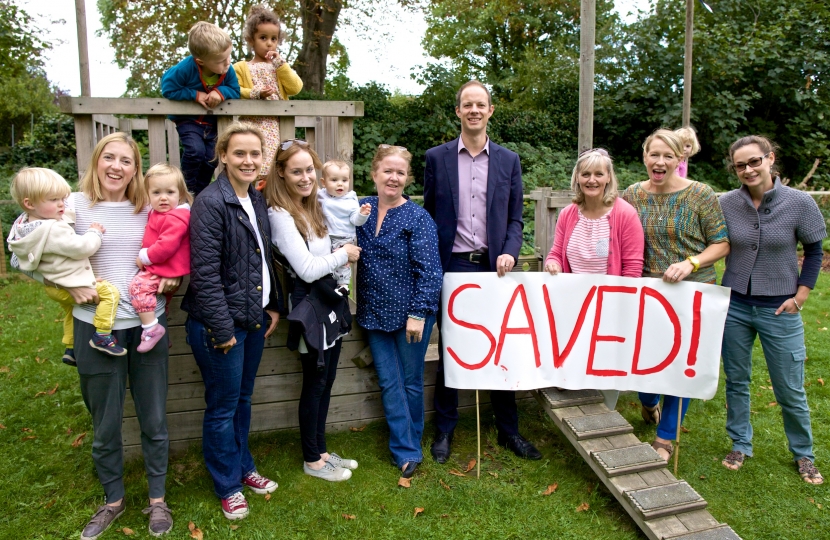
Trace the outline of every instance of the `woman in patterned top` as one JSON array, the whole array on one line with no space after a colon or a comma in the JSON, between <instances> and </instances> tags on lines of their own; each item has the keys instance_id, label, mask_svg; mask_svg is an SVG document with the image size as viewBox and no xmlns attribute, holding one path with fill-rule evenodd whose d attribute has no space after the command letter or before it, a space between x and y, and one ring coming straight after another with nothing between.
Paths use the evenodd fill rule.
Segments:
<instances>
[{"instance_id":1,"label":"woman in patterned top","mask_svg":"<svg viewBox=\"0 0 830 540\"><path fill-rule=\"evenodd\" d=\"M572 173L571 189L575 192L573 203L562 210L557 220L554 242L545 264L545 270L553 275L563 273L613 275L639 278L642 274L644 245L643 230L636 210L617 195L617 181L610 156L605 149L593 149L582 153L579 157ZM618 390L601 390L608 408L614 410L619 394Z\"/></svg>"},{"instance_id":2,"label":"woman in patterned top","mask_svg":"<svg viewBox=\"0 0 830 540\"><path fill-rule=\"evenodd\" d=\"M669 283L678 283L683 280L715 284L716 275L713 264L728 254L730 249L726 225L716 194L708 185L680 177L675 173L678 163L683 154L683 145L679 137L670 130L658 129L645 140L643 156L649 179L628 187L622 197L636 208L643 226L645 237L645 250L643 276L660 278ZM659 403L660 394L639 393L644 421L658 423L656 438L652 446L667 461L673 452L672 440L676 435L680 397L664 396L662 415ZM682 400L684 417L690 400Z\"/></svg>"},{"instance_id":3,"label":"woman in patterned top","mask_svg":"<svg viewBox=\"0 0 830 540\"><path fill-rule=\"evenodd\" d=\"M357 275L358 308L357 321L367 332L381 391L385 415L390 429L389 447L396 465L404 478L411 478L422 459L421 441L424 425L423 377L425 356L439 303L442 274L435 223L428 213L403 195L404 188L412 179L410 165L411 155L404 147L380 145L372 162L372 177L379 195L362 199L361 204L370 203L372 209L367 222L357 229L358 244L362 249Z\"/></svg>"}]
</instances>

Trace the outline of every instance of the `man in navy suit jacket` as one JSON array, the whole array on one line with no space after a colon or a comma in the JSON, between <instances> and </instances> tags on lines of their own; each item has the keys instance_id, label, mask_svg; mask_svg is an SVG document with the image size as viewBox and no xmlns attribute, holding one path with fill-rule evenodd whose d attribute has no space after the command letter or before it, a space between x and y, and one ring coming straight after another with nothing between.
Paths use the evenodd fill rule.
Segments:
<instances>
[{"instance_id":1,"label":"man in navy suit jacket","mask_svg":"<svg viewBox=\"0 0 830 540\"><path fill-rule=\"evenodd\" d=\"M500 277L511 271L516 264L522 243L523 223L522 219L523 197L520 160L518 155L490 141L486 133L487 124L494 111L489 91L481 82L473 80L463 84L456 95L456 113L462 124L461 137L427 151L424 181L424 207L436 222L442 267L445 272L497 272ZM440 354L435 393L436 420L438 433L431 449L436 462L443 463L449 459L453 432L458 420L458 391L445 386L443 364L443 346L439 345ZM533 445L519 434L517 410L514 391L491 391L491 400L498 430L498 442L521 457L540 460L541 454Z\"/></svg>"}]
</instances>

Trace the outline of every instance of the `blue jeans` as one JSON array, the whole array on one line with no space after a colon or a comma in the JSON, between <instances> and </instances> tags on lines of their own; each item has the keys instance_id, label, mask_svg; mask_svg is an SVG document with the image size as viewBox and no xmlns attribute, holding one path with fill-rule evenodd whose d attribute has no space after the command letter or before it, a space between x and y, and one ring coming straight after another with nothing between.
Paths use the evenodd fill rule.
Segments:
<instances>
[{"instance_id":1,"label":"blue jeans","mask_svg":"<svg viewBox=\"0 0 830 540\"><path fill-rule=\"evenodd\" d=\"M663 404L661 412L661 420L657 428L657 437L668 440L672 440L676 439L677 427L678 406L681 398L674 396L664 395ZM660 400L660 394L640 393L638 395L642 404L650 408L656 406ZM683 407L681 419L681 425L690 404L691 398L683 398Z\"/></svg>"},{"instance_id":2,"label":"blue jeans","mask_svg":"<svg viewBox=\"0 0 830 540\"><path fill-rule=\"evenodd\" d=\"M200 124L193 121L179 121L176 125L181 145L183 150L181 158L181 167L188 190L196 196L210 183L217 164L213 163L217 136L217 129L216 124Z\"/></svg>"},{"instance_id":3,"label":"blue jeans","mask_svg":"<svg viewBox=\"0 0 830 540\"><path fill-rule=\"evenodd\" d=\"M203 423L203 450L206 466L213 479L215 492L219 498L226 498L242 490L242 478L256 470L248 445L248 437L251 419L251 396L264 345L264 336L269 323L264 316L261 328L254 332L235 327L236 344L226 353L214 348L205 325L189 316L186 322L187 340L190 345L204 381L206 406Z\"/></svg>"},{"instance_id":4,"label":"blue jeans","mask_svg":"<svg viewBox=\"0 0 830 540\"><path fill-rule=\"evenodd\" d=\"M368 340L381 389L381 396L385 414L390 431L389 449L398 468L409 462L420 463L423 459L421 442L424 426L424 361L435 316L430 316L425 318L423 335L421 341L416 343L407 343L406 327L390 332L375 330L367 330Z\"/></svg>"},{"instance_id":5,"label":"blue jeans","mask_svg":"<svg viewBox=\"0 0 830 540\"><path fill-rule=\"evenodd\" d=\"M814 461L810 412L804 388L804 364L806 357L803 323L800 314L791 314L784 312L776 316L774 308L755 307L733 300L730 304L726 320L722 346L723 365L726 376L726 391L727 413L726 429L733 442L733 449L751 456L753 431L750 421L750 390L753 346L757 335L760 339L773 388L775 398L782 411L784 430L789 443L789 449L796 460L806 457Z\"/></svg>"}]
</instances>

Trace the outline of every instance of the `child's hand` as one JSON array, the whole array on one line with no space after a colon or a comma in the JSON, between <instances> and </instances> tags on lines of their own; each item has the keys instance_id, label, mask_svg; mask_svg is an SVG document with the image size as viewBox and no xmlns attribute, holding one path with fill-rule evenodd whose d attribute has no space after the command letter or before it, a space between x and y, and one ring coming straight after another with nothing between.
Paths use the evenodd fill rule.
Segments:
<instances>
[{"instance_id":1,"label":"child's hand","mask_svg":"<svg viewBox=\"0 0 830 540\"><path fill-rule=\"evenodd\" d=\"M221 94L216 90L212 90L206 98L205 103L208 109L212 109L214 108L223 101Z\"/></svg>"},{"instance_id":2,"label":"child's hand","mask_svg":"<svg viewBox=\"0 0 830 540\"><path fill-rule=\"evenodd\" d=\"M360 206L360 213L365 216L366 216L370 215L371 211L371 204L367 203L364 204Z\"/></svg>"},{"instance_id":3,"label":"child's hand","mask_svg":"<svg viewBox=\"0 0 830 540\"><path fill-rule=\"evenodd\" d=\"M197 91L197 95L195 101L206 109L207 109L211 108L207 105L207 103L208 94L205 93L200 91Z\"/></svg>"},{"instance_id":4,"label":"child's hand","mask_svg":"<svg viewBox=\"0 0 830 540\"><path fill-rule=\"evenodd\" d=\"M265 55L265 59L273 62L274 61L278 61L280 58L279 52L277 51L268 51Z\"/></svg>"},{"instance_id":5,"label":"child's hand","mask_svg":"<svg viewBox=\"0 0 830 540\"><path fill-rule=\"evenodd\" d=\"M104 226L96 222L93 222L89 227L90 229L94 229L99 231L99 232L103 234L107 231L106 230Z\"/></svg>"},{"instance_id":6,"label":"child's hand","mask_svg":"<svg viewBox=\"0 0 830 540\"><path fill-rule=\"evenodd\" d=\"M260 97L261 99L265 99L268 97L277 93L277 89L276 88L272 86L268 86L260 91Z\"/></svg>"},{"instance_id":7,"label":"child's hand","mask_svg":"<svg viewBox=\"0 0 830 540\"><path fill-rule=\"evenodd\" d=\"M142 270L145 268L143 262L142 262L140 257L137 257L136 260L136 264L139 269Z\"/></svg>"}]
</instances>

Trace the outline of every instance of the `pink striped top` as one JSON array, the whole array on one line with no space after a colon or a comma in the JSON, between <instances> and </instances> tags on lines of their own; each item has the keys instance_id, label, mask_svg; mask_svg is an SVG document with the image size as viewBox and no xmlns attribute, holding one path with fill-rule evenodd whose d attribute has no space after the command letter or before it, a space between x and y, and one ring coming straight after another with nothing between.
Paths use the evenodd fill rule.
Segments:
<instances>
[{"instance_id":1,"label":"pink striped top","mask_svg":"<svg viewBox=\"0 0 830 540\"><path fill-rule=\"evenodd\" d=\"M597 219L589 219L579 212L578 220L568 242L566 254L571 268L571 272L577 274L598 274L603 275L607 274L608 264L610 233L609 212Z\"/></svg>"}]
</instances>

